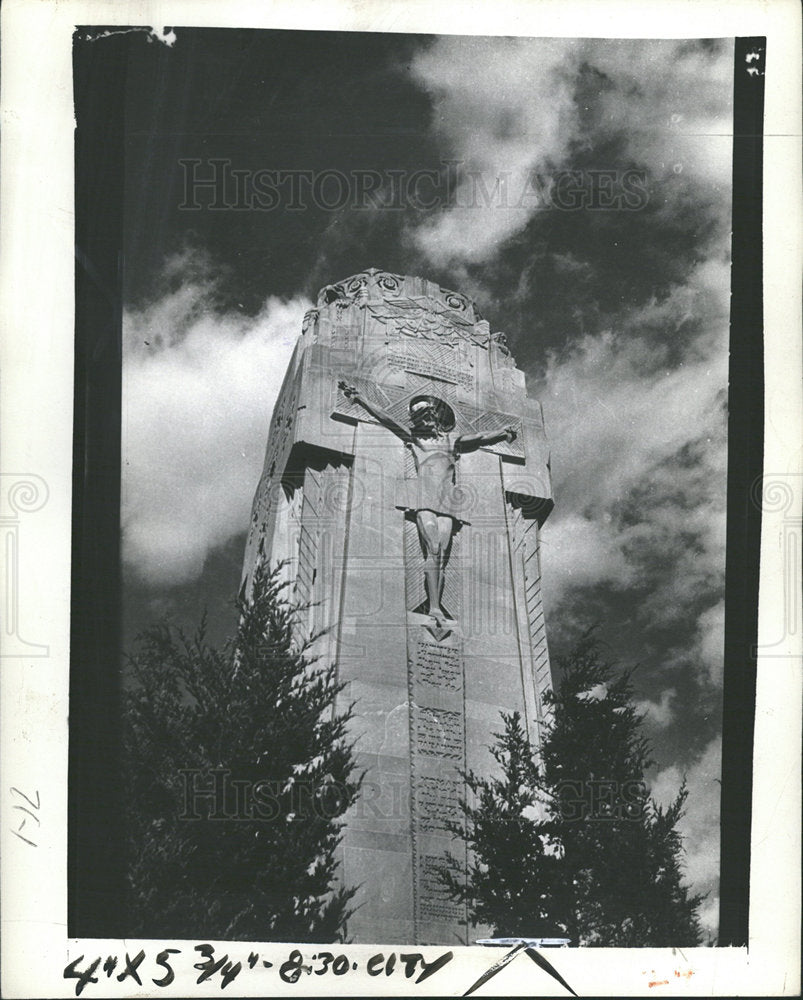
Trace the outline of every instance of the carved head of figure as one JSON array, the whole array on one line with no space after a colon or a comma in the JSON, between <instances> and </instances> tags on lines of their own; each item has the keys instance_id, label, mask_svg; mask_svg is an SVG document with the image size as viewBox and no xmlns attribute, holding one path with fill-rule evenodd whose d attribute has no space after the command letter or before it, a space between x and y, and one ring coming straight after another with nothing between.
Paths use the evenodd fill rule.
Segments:
<instances>
[{"instance_id":1,"label":"carved head of figure","mask_svg":"<svg viewBox=\"0 0 803 1000\"><path fill-rule=\"evenodd\" d=\"M414 397L411 401L409 409L413 432L419 434L430 436L449 432L454 428L456 421L454 411L445 401L430 395Z\"/></svg>"}]
</instances>

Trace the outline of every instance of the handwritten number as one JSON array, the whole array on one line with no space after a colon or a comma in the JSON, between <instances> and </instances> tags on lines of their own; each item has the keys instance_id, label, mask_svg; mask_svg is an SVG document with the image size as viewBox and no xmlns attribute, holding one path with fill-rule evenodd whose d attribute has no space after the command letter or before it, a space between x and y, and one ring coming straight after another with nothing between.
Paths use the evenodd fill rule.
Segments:
<instances>
[{"instance_id":1,"label":"handwritten number","mask_svg":"<svg viewBox=\"0 0 803 1000\"><path fill-rule=\"evenodd\" d=\"M205 959L205 961L194 964L194 968L200 971L201 973L196 982L200 984L209 978L223 966L227 959L227 955L216 962L214 960L214 947L209 944L204 944L194 947Z\"/></svg>"},{"instance_id":2,"label":"handwritten number","mask_svg":"<svg viewBox=\"0 0 803 1000\"><path fill-rule=\"evenodd\" d=\"M340 954L335 960L332 966L333 973L337 976L343 975L349 971L350 965L347 955Z\"/></svg>"},{"instance_id":3,"label":"handwritten number","mask_svg":"<svg viewBox=\"0 0 803 1000\"><path fill-rule=\"evenodd\" d=\"M221 968L226 960L226 955L216 963L214 960L214 947L209 944L196 945L194 950L196 950L204 957L205 961L194 964L194 968L202 973L196 981L199 985Z\"/></svg>"},{"instance_id":4,"label":"handwritten number","mask_svg":"<svg viewBox=\"0 0 803 1000\"><path fill-rule=\"evenodd\" d=\"M29 816L36 821L38 825L41 825L41 822L38 816L25 806L19 805L15 805L11 808L25 812ZM23 819L23 824L25 822Z\"/></svg>"},{"instance_id":5,"label":"handwritten number","mask_svg":"<svg viewBox=\"0 0 803 1000\"><path fill-rule=\"evenodd\" d=\"M26 802L30 808L24 805L18 804L14 804L11 808L21 811L27 815L23 818L17 830L10 831L21 840L30 846L37 847L36 843L20 832L25 826L28 817L34 820L41 827L41 820L33 810L39 811L41 803L38 789L35 793L36 797L36 802L17 788L13 786L9 789L11 794L16 794Z\"/></svg>"},{"instance_id":6,"label":"handwritten number","mask_svg":"<svg viewBox=\"0 0 803 1000\"><path fill-rule=\"evenodd\" d=\"M202 944L194 948L204 956L205 961L193 966L202 973L195 982L199 984L210 978L214 974L220 970L222 978L221 990L236 978L242 968L241 962L232 964L226 954L215 963L214 958L214 947L209 944Z\"/></svg>"},{"instance_id":7,"label":"handwritten number","mask_svg":"<svg viewBox=\"0 0 803 1000\"><path fill-rule=\"evenodd\" d=\"M95 960L88 969L83 972L79 972L77 968L78 964L83 961L84 957L82 954L81 956L69 964L65 969L63 973L63 978L68 979L73 978L77 980L75 990L76 996L80 996L83 990L88 983L97 983L98 979L94 974L100 963L100 956Z\"/></svg>"},{"instance_id":8,"label":"handwritten number","mask_svg":"<svg viewBox=\"0 0 803 1000\"><path fill-rule=\"evenodd\" d=\"M17 794L26 800L32 808L37 810L40 809L40 798L38 790L36 792L36 803L31 799L15 787L11 787L10 791Z\"/></svg>"},{"instance_id":9,"label":"handwritten number","mask_svg":"<svg viewBox=\"0 0 803 1000\"><path fill-rule=\"evenodd\" d=\"M290 983L296 983L299 979L303 971L311 971L311 966L304 966L302 963L302 954L298 949L294 949L291 953L287 961L282 964L279 970L280 978L284 981ZM322 956L330 953L321 953Z\"/></svg>"},{"instance_id":10,"label":"handwritten number","mask_svg":"<svg viewBox=\"0 0 803 1000\"><path fill-rule=\"evenodd\" d=\"M319 969L315 970L315 975L324 975L328 970L330 965L334 959L334 954L325 951L319 953L318 957L323 962L323 966Z\"/></svg>"},{"instance_id":11,"label":"handwritten number","mask_svg":"<svg viewBox=\"0 0 803 1000\"><path fill-rule=\"evenodd\" d=\"M222 970L222 974L221 989L224 989L228 984L234 980L242 969L242 965L239 961L233 964L227 961Z\"/></svg>"},{"instance_id":12,"label":"handwritten number","mask_svg":"<svg viewBox=\"0 0 803 1000\"><path fill-rule=\"evenodd\" d=\"M37 847L36 843L30 840L17 831L13 830L11 832L13 833L20 839L31 846Z\"/></svg>"},{"instance_id":13,"label":"handwritten number","mask_svg":"<svg viewBox=\"0 0 803 1000\"><path fill-rule=\"evenodd\" d=\"M160 979L152 979L154 984L161 987L165 987L171 984L175 978L175 973L169 963L169 954L179 954L181 949L166 948L157 955L156 960L156 964L164 967L166 971L164 976Z\"/></svg>"}]
</instances>

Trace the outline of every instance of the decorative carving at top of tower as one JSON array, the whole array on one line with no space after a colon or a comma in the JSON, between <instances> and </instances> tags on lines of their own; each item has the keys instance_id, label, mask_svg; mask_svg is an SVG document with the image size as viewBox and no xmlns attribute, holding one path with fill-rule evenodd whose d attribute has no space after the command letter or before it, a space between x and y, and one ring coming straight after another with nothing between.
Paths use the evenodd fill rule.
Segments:
<instances>
[{"instance_id":1,"label":"decorative carving at top of tower","mask_svg":"<svg viewBox=\"0 0 803 1000\"><path fill-rule=\"evenodd\" d=\"M407 381L420 376L463 387L466 392L492 391L517 399L526 393L523 373L519 372L503 332L492 332L488 322L482 318L475 304L466 296L421 277L395 274L373 268L321 288L316 307L306 312L302 329L301 353L314 346L318 350L316 364L325 368L335 366L342 372L354 370L378 379L391 376L393 384L399 384L398 372L407 373Z\"/></svg>"},{"instance_id":2,"label":"decorative carving at top of tower","mask_svg":"<svg viewBox=\"0 0 803 1000\"><path fill-rule=\"evenodd\" d=\"M336 303L350 304L354 303L377 304L384 302L399 304L412 301L419 305L425 305L427 299L438 310L445 309L470 325L483 319L475 304L461 293L442 288L435 283L418 277L393 274L374 268L370 268L365 271L324 287L319 293L317 303L319 308Z\"/></svg>"}]
</instances>

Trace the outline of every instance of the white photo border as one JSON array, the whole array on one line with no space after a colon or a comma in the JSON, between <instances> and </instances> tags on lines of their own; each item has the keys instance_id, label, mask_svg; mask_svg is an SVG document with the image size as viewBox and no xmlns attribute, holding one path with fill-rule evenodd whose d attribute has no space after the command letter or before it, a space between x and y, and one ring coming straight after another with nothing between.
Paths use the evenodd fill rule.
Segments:
<instances>
[{"instance_id":1,"label":"white photo border","mask_svg":"<svg viewBox=\"0 0 803 1000\"><path fill-rule=\"evenodd\" d=\"M83 996L220 996L219 975L197 985L195 942L146 942L67 938L67 826L74 307L74 214L72 44L76 25L236 27L509 35L645 38L767 36L764 155L765 501L762 528L752 827L750 932L748 948L652 949L572 949L550 952L549 959L578 995L795 995L800 990L800 829L801 621L785 617L781 588L800 596L800 520L803 468L797 444L801 422L801 268L801 12L793 0L716 3L705 1L510 0L484 7L468 2L333 2L282 0L261 4L231 0L168 0L157 5L139 0L6 0L2 10L2 190L0 239L2 322L2 489L16 489L20 515L5 576L20 593L18 628L32 648L26 657L2 656L2 990L6 997L75 997L77 982L62 975L67 964L85 955L81 969L99 955L135 956L143 947L149 962L141 968L144 986L96 971L100 982L88 985ZM424 986L399 978L372 978L362 972L370 956L397 948L361 945L338 947L362 970L341 979L308 977L296 986L275 974L293 946L256 944L250 949L274 963L271 975L244 972L225 992L237 996L294 995L416 995L462 995L498 956L481 947L453 949L454 958ZM562 987L525 957L518 957L484 991L504 995L553 996ZM36 814L38 847L33 851L12 832L13 794L24 795ZM179 948L173 981L161 988L149 984L166 970L154 961L165 948ZM249 944L218 942L215 956L248 957ZM767 492L775 483L789 500L774 506ZM430 962L447 949L420 948Z\"/></svg>"}]
</instances>

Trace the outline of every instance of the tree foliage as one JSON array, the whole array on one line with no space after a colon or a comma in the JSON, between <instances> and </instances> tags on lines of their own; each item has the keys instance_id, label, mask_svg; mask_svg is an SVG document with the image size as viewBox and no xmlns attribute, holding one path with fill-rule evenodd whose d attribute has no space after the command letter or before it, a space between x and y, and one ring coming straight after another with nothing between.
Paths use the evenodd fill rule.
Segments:
<instances>
[{"instance_id":1,"label":"tree foliage","mask_svg":"<svg viewBox=\"0 0 803 1000\"><path fill-rule=\"evenodd\" d=\"M257 572L251 597L238 599L239 625L235 637L218 650L207 643L205 617L193 638L163 622L142 633L130 662L131 681L126 692L124 740L127 760L129 933L157 937L221 937L248 940L332 941L340 939L354 890L336 886L336 849L341 839L342 816L358 795L360 783L346 729L353 707L335 708L341 688L331 666L322 666L310 652L317 635L298 639L298 608L286 599L279 567Z\"/></svg>"},{"instance_id":2,"label":"tree foliage","mask_svg":"<svg viewBox=\"0 0 803 1000\"><path fill-rule=\"evenodd\" d=\"M697 910L703 897L692 894L683 882L683 844L677 828L688 794L684 782L670 808L662 808L649 795L644 774L652 764L650 747L642 732L642 720L634 705L631 672L616 674L591 633L585 636L563 666L561 684L547 697L550 716L539 757L535 756L518 713L503 716L504 727L491 751L498 765L499 776L488 778L466 775L471 795L464 804L465 826L453 824L453 834L467 837L472 860L466 882L446 867L440 875L453 897L468 901L474 924L490 924L497 936L568 937L574 945L619 946L694 946L701 941Z\"/></svg>"}]
</instances>

